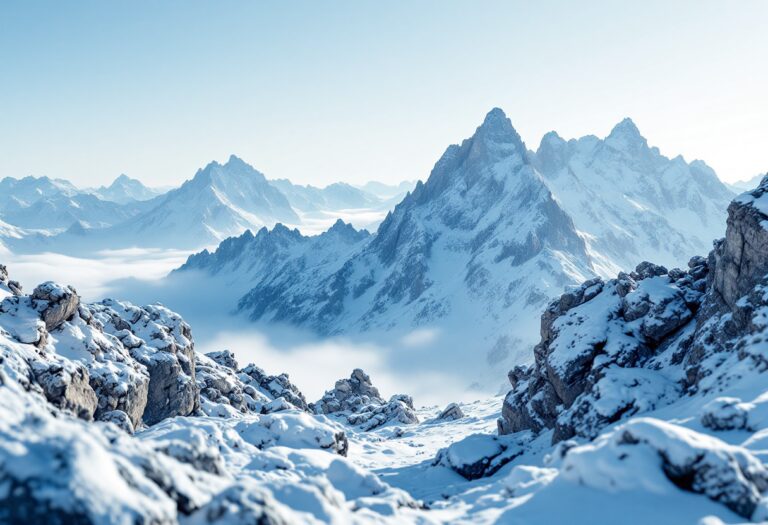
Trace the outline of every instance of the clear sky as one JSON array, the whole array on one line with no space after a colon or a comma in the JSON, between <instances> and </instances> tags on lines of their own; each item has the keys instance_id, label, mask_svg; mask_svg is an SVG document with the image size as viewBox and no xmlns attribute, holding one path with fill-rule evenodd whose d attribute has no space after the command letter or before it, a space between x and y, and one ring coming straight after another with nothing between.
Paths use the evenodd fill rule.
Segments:
<instances>
[{"instance_id":1,"label":"clear sky","mask_svg":"<svg viewBox=\"0 0 768 525\"><path fill-rule=\"evenodd\" d=\"M502 106L529 147L536 148L543 134L553 129L567 138L591 133L602 137L625 116L631 116L645 136L665 154L705 159L726 181L747 178L768 170L768 0L584 1L310 1L304 2L210 1L52 2L4 0L0 5L0 176L44 175L68 178L81 185L103 184L123 172L154 185L178 184L212 159L223 160L234 152L271 177L321 185L334 181L424 179L447 145L469 136L491 107Z\"/></svg>"}]
</instances>

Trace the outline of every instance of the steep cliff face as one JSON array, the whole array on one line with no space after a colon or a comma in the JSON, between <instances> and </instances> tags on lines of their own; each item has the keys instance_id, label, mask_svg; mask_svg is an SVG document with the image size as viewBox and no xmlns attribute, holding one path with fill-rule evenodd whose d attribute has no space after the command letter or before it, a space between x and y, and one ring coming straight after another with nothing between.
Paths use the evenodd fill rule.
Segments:
<instances>
[{"instance_id":1,"label":"steep cliff face","mask_svg":"<svg viewBox=\"0 0 768 525\"><path fill-rule=\"evenodd\" d=\"M727 386L746 373L755 374L766 370L766 345L763 340L768 312L766 285L768 274L768 177L757 189L739 196L729 207L726 237L716 243L708 258L694 257L687 270L671 269L644 262L633 272L605 282L595 278L551 303L541 318L541 340L534 350L535 362L532 367L518 367L508 374L513 387L505 400L498 430L502 434L528 430L554 429L553 442L576 436L594 438L604 427L627 417L657 408L685 396L706 393Z\"/></svg>"}]
</instances>

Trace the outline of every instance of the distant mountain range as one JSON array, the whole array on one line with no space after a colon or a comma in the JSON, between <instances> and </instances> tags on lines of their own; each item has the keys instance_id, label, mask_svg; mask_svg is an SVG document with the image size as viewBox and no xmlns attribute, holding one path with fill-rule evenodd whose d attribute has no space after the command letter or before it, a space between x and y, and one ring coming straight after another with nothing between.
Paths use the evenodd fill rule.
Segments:
<instances>
[{"instance_id":1,"label":"distant mountain range","mask_svg":"<svg viewBox=\"0 0 768 525\"><path fill-rule=\"evenodd\" d=\"M115 202L121 204L127 204L136 201L148 201L166 192L163 190L151 188L146 186L138 180L131 178L123 173L114 180L110 186L104 186L92 190L92 193L101 199L107 201Z\"/></svg>"},{"instance_id":2,"label":"distant mountain range","mask_svg":"<svg viewBox=\"0 0 768 525\"><path fill-rule=\"evenodd\" d=\"M283 227L222 242L218 250L193 255L177 274L196 270L242 290L237 310L255 321L281 322L308 327L322 334L384 332L396 337L414 330L432 330L443 335L432 347L415 352L408 358L466 371L468 380L480 380L519 362L538 338L539 313L552 298L560 295L564 288L595 276L613 276L649 257L671 266L684 266L690 256L710 250L713 239L723 236L727 205L734 195L704 162L665 157L648 144L630 119L620 122L605 139L590 136L568 142L553 132L544 137L537 151L529 151L501 109L493 109L471 138L447 148L425 183L421 182L390 212L373 236L358 231L339 223L325 236L306 238Z\"/></svg>"},{"instance_id":3,"label":"distant mountain range","mask_svg":"<svg viewBox=\"0 0 768 525\"><path fill-rule=\"evenodd\" d=\"M295 185L286 180L267 180L263 174L234 155L224 164L213 161L178 188L166 191L146 187L140 181L121 175L110 186L81 190L65 180L28 177L21 179L5 178L0 183L0 219L9 226L0 231L0 241L16 252L50 251L79 254L106 249L141 247L196 249L215 244L229 237L282 223L313 232L326 230L340 216L364 226L376 226L407 191L408 183L392 186L381 183L370 183L375 193L343 183L335 183L323 188Z\"/></svg>"}]
</instances>

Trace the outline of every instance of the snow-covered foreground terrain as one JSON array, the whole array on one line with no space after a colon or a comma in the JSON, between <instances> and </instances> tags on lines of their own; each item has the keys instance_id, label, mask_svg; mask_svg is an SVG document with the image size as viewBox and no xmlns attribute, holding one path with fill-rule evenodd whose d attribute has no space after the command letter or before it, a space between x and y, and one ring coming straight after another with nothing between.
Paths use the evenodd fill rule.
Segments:
<instances>
[{"instance_id":1,"label":"snow-covered foreground terrain","mask_svg":"<svg viewBox=\"0 0 768 525\"><path fill-rule=\"evenodd\" d=\"M533 350L533 364L510 370L507 396L421 409L408 394L382 395L373 378L360 369L351 370L311 403L294 379L240 361L229 351L201 353L194 345L192 328L176 313L159 305L139 307L115 299L86 303L69 287L46 281L27 294L0 266L0 523L158 524L433 523L735 524L768 521L768 350L768 176L757 190L740 195L730 206L727 233L707 257L694 257L683 271L645 263L610 280L593 278L551 302L541 316L541 339Z\"/></svg>"}]
</instances>

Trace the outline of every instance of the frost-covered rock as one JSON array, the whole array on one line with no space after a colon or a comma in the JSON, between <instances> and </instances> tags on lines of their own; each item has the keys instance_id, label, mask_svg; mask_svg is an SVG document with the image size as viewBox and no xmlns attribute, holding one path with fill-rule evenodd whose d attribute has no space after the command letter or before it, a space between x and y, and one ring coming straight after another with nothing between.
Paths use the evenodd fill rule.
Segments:
<instances>
[{"instance_id":1,"label":"frost-covered rock","mask_svg":"<svg viewBox=\"0 0 768 525\"><path fill-rule=\"evenodd\" d=\"M269 402L269 399L255 388L242 382L237 372L237 364L232 353L225 351L206 354L205 356L197 355L195 363L196 369L196 380L200 390L201 408L204 413L211 416L233 417L239 413L258 413L263 405Z\"/></svg>"},{"instance_id":2,"label":"frost-covered rock","mask_svg":"<svg viewBox=\"0 0 768 525\"><path fill-rule=\"evenodd\" d=\"M457 403L450 403L442 412L437 416L436 420L441 421L451 421L459 419L466 416Z\"/></svg>"},{"instance_id":3,"label":"frost-covered rock","mask_svg":"<svg viewBox=\"0 0 768 525\"><path fill-rule=\"evenodd\" d=\"M621 274L616 279L605 282L599 279L590 280L550 304L541 319L541 341L534 350L535 363L530 369L518 368L509 373L512 389L504 403L498 431L503 434L529 429L537 432L547 428L554 428L554 442L576 435L592 438L606 425L626 417L662 406L678 398L682 386L657 370L660 356L665 350L664 338L680 331L694 316L703 299L707 270L706 261L696 258L688 271L677 270L668 272L665 268L643 262L631 275Z\"/></svg>"},{"instance_id":4,"label":"frost-covered rock","mask_svg":"<svg viewBox=\"0 0 768 525\"><path fill-rule=\"evenodd\" d=\"M447 467L469 480L473 480L492 475L505 465L525 452L523 438L511 436L499 436L484 434L474 434L452 444L446 448L439 450L432 464Z\"/></svg>"},{"instance_id":5,"label":"frost-covered rock","mask_svg":"<svg viewBox=\"0 0 768 525\"><path fill-rule=\"evenodd\" d=\"M31 297L36 307L40 312L42 318L45 323L46 329L50 331L58 327L65 321L70 319L77 311L80 303L80 299L75 289L69 286L64 286L51 282L47 282L38 286L33 292Z\"/></svg>"},{"instance_id":6,"label":"frost-covered rock","mask_svg":"<svg viewBox=\"0 0 768 525\"><path fill-rule=\"evenodd\" d=\"M176 314L158 304L142 308L112 300L84 305L73 288L48 282L37 287L31 295L6 295L0 303L0 348L5 354L13 353L17 362L23 362L27 370L20 372L38 386L52 405L72 412L85 419L103 420L109 412L119 411L127 415L134 429L142 423L152 424L166 417L193 413L199 406L199 392L194 380L194 353L189 326Z\"/></svg>"},{"instance_id":7,"label":"frost-covered rock","mask_svg":"<svg viewBox=\"0 0 768 525\"><path fill-rule=\"evenodd\" d=\"M179 315L160 305L151 305L143 308L113 300L108 299L92 306L95 318L101 323L105 332L118 338L134 360L145 367L150 377L147 395L147 403L142 416L145 423L151 425L167 417L190 414L199 408L199 392L195 379L195 355L190 328Z\"/></svg>"},{"instance_id":8,"label":"frost-covered rock","mask_svg":"<svg viewBox=\"0 0 768 525\"><path fill-rule=\"evenodd\" d=\"M88 370L82 363L68 361L52 362L35 361L32 367L36 383L41 386L49 402L55 406L72 412L79 417L86 420L92 419L98 405L98 398L90 384Z\"/></svg>"},{"instance_id":9,"label":"frost-covered rock","mask_svg":"<svg viewBox=\"0 0 768 525\"><path fill-rule=\"evenodd\" d=\"M301 410L309 410L309 406L303 394L290 380L288 374L284 373L276 376L266 374L263 369L251 364L240 370L239 375L240 380L249 385L259 390L272 398L282 397L293 406Z\"/></svg>"},{"instance_id":10,"label":"frost-covered rock","mask_svg":"<svg viewBox=\"0 0 768 525\"><path fill-rule=\"evenodd\" d=\"M0 264L0 300L9 295L22 295L22 286L16 281L10 280L6 266Z\"/></svg>"},{"instance_id":11,"label":"frost-covered rock","mask_svg":"<svg viewBox=\"0 0 768 525\"><path fill-rule=\"evenodd\" d=\"M597 439L594 443L571 448L565 453L560 471L565 478L595 488L613 490L628 490L664 485L658 480L665 477L680 489L704 495L713 500L724 505L742 517L750 519L768 488L768 471L761 461L744 448L729 445L717 439L673 424L650 418L636 418Z\"/></svg>"},{"instance_id":12,"label":"frost-covered rock","mask_svg":"<svg viewBox=\"0 0 768 525\"><path fill-rule=\"evenodd\" d=\"M333 389L326 392L323 397L311 407L316 414L334 415L342 417L351 425L360 427L364 430L370 430L391 422L395 422L403 424L413 424L419 422L414 410L413 401L409 395L393 395L388 402L381 397L377 388L372 384L369 376L360 369L354 369L349 379L341 379L337 381Z\"/></svg>"}]
</instances>

